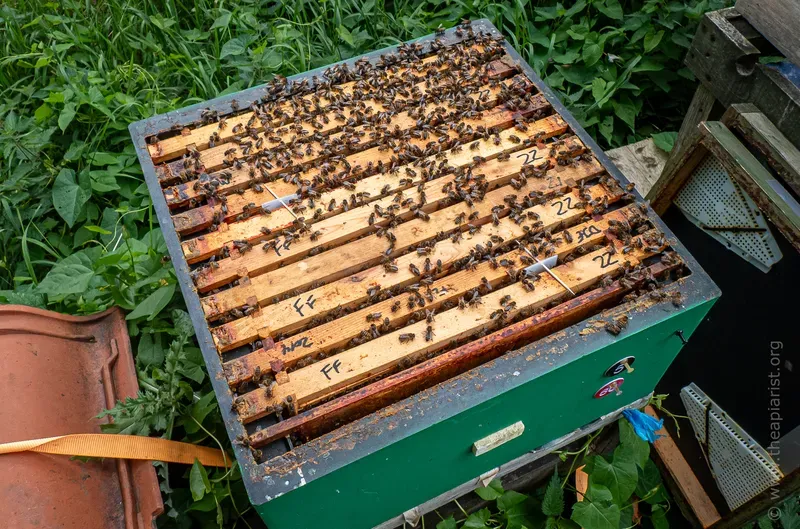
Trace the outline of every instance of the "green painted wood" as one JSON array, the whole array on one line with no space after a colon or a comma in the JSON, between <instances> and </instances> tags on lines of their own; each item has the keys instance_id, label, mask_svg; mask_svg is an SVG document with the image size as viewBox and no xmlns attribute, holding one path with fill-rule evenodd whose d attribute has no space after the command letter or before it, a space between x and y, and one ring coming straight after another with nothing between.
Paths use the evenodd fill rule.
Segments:
<instances>
[{"instance_id":1,"label":"green painted wood","mask_svg":"<svg viewBox=\"0 0 800 529\"><path fill-rule=\"evenodd\" d=\"M420 504L485 472L568 433L651 392L681 348L681 341L674 333L679 329L689 338L715 301L711 300L674 313L659 322L635 332L621 334L615 341L602 348L585 354L563 365L549 366L558 363L558 355L546 350L538 358L532 351L531 361L541 362L542 374L533 380L369 455L351 464L267 503L254 502L257 510L271 529L367 529ZM602 375L612 363L628 355L636 356L634 373L624 375L623 394L594 400L594 392L612 379ZM523 435L479 457L474 456L470 450L473 442L521 420L526 424Z\"/></svg>"}]
</instances>

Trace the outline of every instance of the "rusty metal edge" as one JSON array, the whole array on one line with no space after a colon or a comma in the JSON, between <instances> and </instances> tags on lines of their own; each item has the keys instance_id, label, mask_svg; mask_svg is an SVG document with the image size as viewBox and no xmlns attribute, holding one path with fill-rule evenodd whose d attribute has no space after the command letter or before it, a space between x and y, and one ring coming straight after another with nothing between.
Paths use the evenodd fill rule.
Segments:
<instances>
[{"instance_id":1,"label":"rusty metal edge","mask_svg":"<svg viewBox=\"0 0 800 529\"><path fill-rule=\"evenodd\" d=\"M175 228L145 141L146 137L168 129L173 125L185 126L199 120L201 110L209 108L219 110L224 114L230 112L230 102L235 98L243 109L264 95L264 85L130 124L129 128L153 203L188 309L230 439L247 433L232 408L232 395L223 373L220 359L202 311L198 294L194 288ZM263 451L266 455L299 460L298 467L313 466L314 473L305 472L308 481L317 479L389 445L510 389L507 383L499 380L484 391L458 403L451 402L441 393L423 401L412 396L389 407L407 409L415 415L414 420L392 431L390 435L376 436L369 433L385 429L388 420L380 410L350 424L350 431L358 431L363 438L356 450L330 450L324 460L311 462L314 448L336 432L291 450L288 444L282 447L273 445ZM253 504L261 504L267 496L275 497L301 486L301 474L295 473L268 484L262 479L268 464L256 462L249 448L233 443L235 454L242 470L247 491ZM682 281L685 305L690 307L719 296L719 290L695 260L655 214L649 209L648 216L692 271L692 275ZM628 181L534 71L506 41L506 50L525 75L529 78L611 175L624 184ZM576 324L563 331L561 340L568 344L570 352L558 358L548 370L610 343L610 337L598 333L585 338L579 335ZM496 359L490 366L481 366L450 380L457 385L476 372L482 372L488 380L495 380L494 372L507 372L517 356L509 353ZM669 312L650 310L630 327L632 333L669 317ZM515 378L514 385L528 382L540 374L538 365L530 366L520 365L521 376ZM473 30L486 32L497 37L502 36L487 18L471 22ZM397 50L396 45L335 64L352 64L359 59L378 60L381 55ZM309 79L333 65L290 77L290 81ZM450 28L439 40L445 44L454 44L461 41ZM408 42L425 44L433 41L435 37L431 35ZM516 351L523 353L541 344L537 341Z\"/></svg>"}]
</instances>

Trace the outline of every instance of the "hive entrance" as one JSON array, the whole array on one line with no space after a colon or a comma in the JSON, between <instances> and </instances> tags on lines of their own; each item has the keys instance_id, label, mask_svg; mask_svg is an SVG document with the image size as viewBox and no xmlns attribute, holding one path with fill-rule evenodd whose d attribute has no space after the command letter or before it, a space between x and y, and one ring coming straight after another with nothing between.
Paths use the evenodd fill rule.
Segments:
<instances>
[{"instance_id":1,"label":"hive entrance","mask_svg":"<svg viewBox=\"0 0 800 529\"><path fill-rule=\"evenodd\" d=\"M363 61L329 70L316 84L272 82L263 101L243 110L233 106L226 116L208 110L196 125L149 138L148 145L208 325L218 350L240 420L250 427L246 443L256 448L293 432L311 436L492 358L518 344L510 333L530 340L586 317L681 265L632 196L613 179L507 55L498 41L463 28L464 42L425 48L409 45L373 64ZM551 274L528 277L523 268L554 254L559 259ZM259 419L277 414L284 421L256 431ZM581 297L575 300L561 282Z\"/></svg>"}]
</instances>

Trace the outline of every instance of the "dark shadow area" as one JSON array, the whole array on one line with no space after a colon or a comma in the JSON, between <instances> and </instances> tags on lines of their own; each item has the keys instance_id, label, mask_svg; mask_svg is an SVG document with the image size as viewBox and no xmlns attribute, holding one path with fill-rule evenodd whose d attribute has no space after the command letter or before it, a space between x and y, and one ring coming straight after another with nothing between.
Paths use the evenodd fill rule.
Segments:
<instances>
[{"instance_id":1,"label":"dark shadow area","mask_svg":"<svg viewBox=\"0 0 800 529\"><path fill-rule=\"evenodd\" d=\"M800 344L797 301L800 291L797 274L800 269L800 257L775 228L770 226L784 256L766 275L694 226L675 206L662 217L669 227L721 289L722 295L671 366L657 387L657 393L670 393L666 407L675 413L686 413L679 396L681 388L691 382L695 383L759 443L766 448L772 443L771 431L778 427L781 436L786 435L800 424L800 393L797 389L800 378L797 368L797 356ZM679 447L722 514L728 509L716 486L688 421L681 421L681 438L677 437L673 423L666 422ZM783 450L796 449L792 443L784 443ZM781 464L779 453L772 456ZM779 378L778 385L770 381Z\"/></svg>"}]
</instances>

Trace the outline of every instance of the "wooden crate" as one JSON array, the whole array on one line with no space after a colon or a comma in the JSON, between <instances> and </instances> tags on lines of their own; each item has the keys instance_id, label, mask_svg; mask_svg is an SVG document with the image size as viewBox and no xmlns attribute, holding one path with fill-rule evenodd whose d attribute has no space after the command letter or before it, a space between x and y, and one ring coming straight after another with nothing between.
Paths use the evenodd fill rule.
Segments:
<instances>
[{"instance_id":1,"label":"wooden crate","mask_svg":"<svg viewBox=\"0 0 800 529\"><path fill-rule=\"evenodd\" d=\"M173 230L180 244L171 246L177 264L193 282L187 298L204 351L214 348L222 369L213 374L220 403L230 402L237 424L227 426L241 449L249 451L257 465L279 452L261 452L282 439L291 439L290 449L495 358L513 348L558 331L614 305L638 288L653 287L689 271L658 224L627 183L611 176L559 105L558 109L497 34L467 25L370 60L361 59L291 83L277 77L244 105L234 96L213 107L196 106L180 114L172 128L149 124L134 131L148 142L139 149L145 168L152 166L151 185L165 230ZM654 291L647 299L681 306L682 293ZM628 318L621 312L603 322L609 333L623 333ZM557 260L551 271L529 276L526 268L553 255Z\"/></svg>"}]
</instances>

